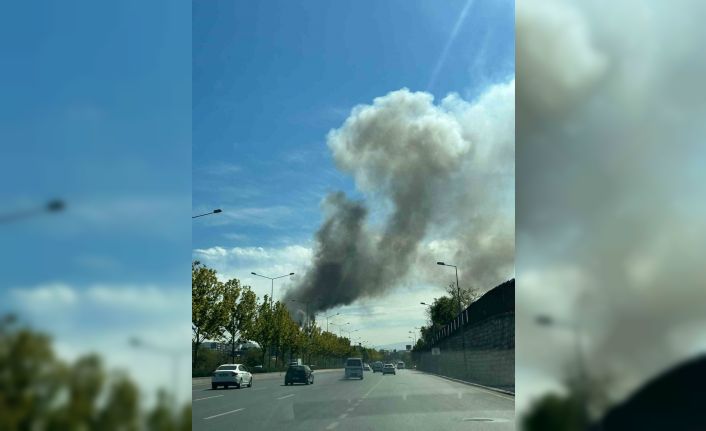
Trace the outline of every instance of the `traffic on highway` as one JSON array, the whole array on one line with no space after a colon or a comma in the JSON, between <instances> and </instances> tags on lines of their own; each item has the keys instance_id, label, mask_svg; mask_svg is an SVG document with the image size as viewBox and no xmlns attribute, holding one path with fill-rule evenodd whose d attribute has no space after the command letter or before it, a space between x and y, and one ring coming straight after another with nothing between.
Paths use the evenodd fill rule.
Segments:
<instances>
[{"instance_id":1,"label":"traffic on highway","mask_svg":"<svg viewBox=\"0 0 706 431\"><path fill-rule=\"evenodd\" d=\"M211 378L194 378L192 382L193 430L271 430L276 429L299 430L396 430L404 429L483 430L515 430L514 395L406 368L404 362L367 364L360 358L347 358L342 368L312 370L310 366L294 363L284 372L254 374L241 370L242 364L225 364L229 369L227 378L236 381L235 385L220 386L224 379L220 366ZM219 384L218 389L213 389L214 382Z\"/></svg>"}]
</instances>

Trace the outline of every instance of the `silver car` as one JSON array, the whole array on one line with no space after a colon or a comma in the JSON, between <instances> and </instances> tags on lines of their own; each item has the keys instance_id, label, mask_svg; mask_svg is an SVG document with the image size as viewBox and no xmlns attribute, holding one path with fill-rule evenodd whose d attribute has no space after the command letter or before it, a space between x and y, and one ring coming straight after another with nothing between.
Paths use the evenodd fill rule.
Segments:
<instances>
[{"instance_id":1,"label":"silver car","mask_svg":"<svg viewBox=\"0 0 706 431\"><path fill-rule=\"evenodd\" d=\"M223 364L214 371L212 378L212 389L217 389L219 385L227 388L230 386L235 386L240 389L243 386L252 387L253 376L248 368L242 364Z\"/></svg>"}]
</instances>

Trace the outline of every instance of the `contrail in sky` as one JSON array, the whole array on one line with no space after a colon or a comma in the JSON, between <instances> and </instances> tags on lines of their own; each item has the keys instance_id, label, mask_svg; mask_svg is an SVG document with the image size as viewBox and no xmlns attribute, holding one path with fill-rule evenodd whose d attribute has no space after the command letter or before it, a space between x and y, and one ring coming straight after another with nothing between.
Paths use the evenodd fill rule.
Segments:
<instances>
[{"instance_id":1,"label":"contrail in sky","mask_svg":"<svg viewBox=\"0 0 706 431\"><path fill-rule=\"evenodd\" d=\"M473 3L474 0L468 0L460 14L448 40L436 65L431 76L429 83L427 86L427 91L430 91L436 80L440 71L446 60L450 48L456 38L461 27L465 21L468 12Z\"/></svg>"}]
</instances>

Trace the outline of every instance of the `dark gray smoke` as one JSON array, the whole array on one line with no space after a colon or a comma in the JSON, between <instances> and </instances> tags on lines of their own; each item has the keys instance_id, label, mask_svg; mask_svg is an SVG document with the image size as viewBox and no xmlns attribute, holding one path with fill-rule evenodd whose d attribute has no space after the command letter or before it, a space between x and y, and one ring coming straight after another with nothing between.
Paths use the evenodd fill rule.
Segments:
<instances>
[{"instance_id":1,"label":"dark gray smoke","mask_svg":"<svg viewBox=\"0 0 706 431\"><path fill-rule=\"evenodd\" d=\"M360 298L379 296L395 286L408 275L413 266L425 281L439 281L440 271L429 280L425 269L437 260L454 258L460 267L477 269L476 279L495 283L511 276L514 246L513 213L502 208L513 195L512 179L514 169L498 165L514 160L514 82L494 88L473 104L451 95L435 106L431 94L403 89L375 99L373 104L356 107L342 127L329 133L328 144L339 169L354 176L358 189L367 196L365 202L351 201L341 192L330 194L323 203L327 217L317 233L314 261L300 283L286 296L311 301L310 313L352 303ZM448 276L447 272L440 285L444 286Z\"/></svg>"}]
</instances>

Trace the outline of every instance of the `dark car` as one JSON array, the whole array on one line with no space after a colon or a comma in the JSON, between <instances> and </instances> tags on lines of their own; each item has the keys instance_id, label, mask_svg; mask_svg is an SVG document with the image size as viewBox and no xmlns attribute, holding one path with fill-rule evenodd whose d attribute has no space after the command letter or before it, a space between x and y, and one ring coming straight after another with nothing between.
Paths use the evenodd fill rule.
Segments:
<instances>
[{"instance_id":1,"label":"dark car","mask_svg":"<svg viewBox=\"0 0 706 431\"><path fill-rule=\"evenodd\" d=\"M285 377L285 385L292 385L296 382L299 383L303 383L307 385L314 383L314 379L313 372L309 366L305 365L291 365L287 370Z\"/></svg>"}]
</instances>

